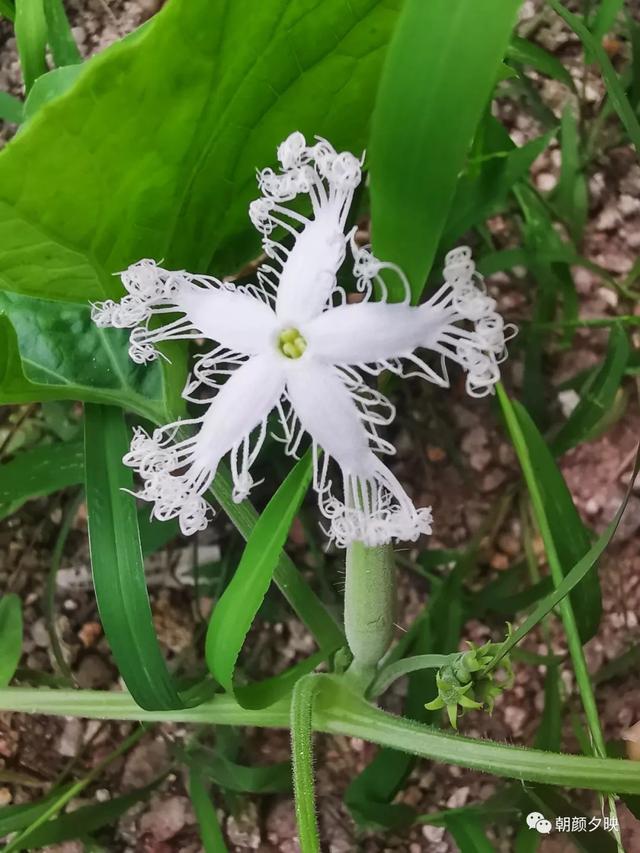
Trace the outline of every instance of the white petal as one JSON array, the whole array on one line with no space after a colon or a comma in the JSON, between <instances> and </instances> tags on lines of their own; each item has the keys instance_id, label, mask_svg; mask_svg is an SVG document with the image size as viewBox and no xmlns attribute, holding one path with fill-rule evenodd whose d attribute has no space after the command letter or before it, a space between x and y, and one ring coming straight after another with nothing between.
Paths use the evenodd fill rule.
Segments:
<instances>
[{"instance_id":1,"label":"white petal","mask_svg":"<svg viewBox=\"0 0 640 853\"><path fill-rule=\"evenodd\" d=\"M292 407L304 428L313 438L315 466L314 486L318 492L320 509L330 522L330 536L341 548L354 541L361 541L370 546L380 545L396 540L416 540L420 534L430 532L431 515L429 508L416 509L396 478L371 450L372 437L366 427L367 422L352 396L361 392L357 386L350 392L338 370L303 357L298 364L287 370L287 393ZM341 468L343 487L343 500L338 499L332 491L328 465L331 456ZM326 456L321 461L316 450L321 447Z\"/></svg>"},{"instance_id":2,"label":"white petal","mask_svg":"<svg viewBox=\"0 0 640 853\"><path fill-rule=\"evenodd\" d=\"M435 309L430 311L401 304L390 304L379 302L362 302L330 308L304 325L300 329L307 342L309 355L326 363L339 364L361 364L379 362L392 358L402 357L420 346L429 346L430 342L437 339L439 331L447 322L448 314Z\"/></svg>"},{"instance_id":3,"label":"white petal","mask_svg":"<svg viewBox=\"0 0 640 853\"><path fill-rule=\"evenodd\" d=\"M304 429L320 447L343 467L351 471L371 471L372 462L367 433L363 422L358 414L358 410L336 368L320 365L306 355L293 363L287 369L287 394L292 406Z\"/></svg>"},{"instance_id":4,"label":"white petal","mask_svg":"<svg viewBox=\"0 0 640 853\"><path fill-rule=\"evenodd\" d=\"M274 312L267 304L243 291L219 288L192 287L179 293L176 299L176 305L179 310L183 310L193 325L206 337L236 352L252 355L263 352L274 346L277 332L277 320Z\"/></svg>"},{"instance_id":5,"label":"white petal","mask_svg":"<svg viewBox=\"0 0 640 853\"><path fill-rule=\"evenodd\" d=\"M153 515L162 521L178 516L182 531L186 536L206 527L209 508L203 497L214 477L221 458L230 450L234 487L234 497L239 500L245 497L253 484L249 470L265 438L267 415L278 402L284 390L284 377L281 360L275 355L261 355L251 358L239 367L218 393L202 418L172 424L156 430L151 438L139 429L134 435L130 450L123 461L138 472L143 481L143 489L138 496L154 503ZM182 427L199 426L199 432L175 442L176 435ZM251 435L259 427L252 447Z\"/></svg>"},{"instance_id":6,"label":"white petal","mask_svg":"<svg viewBox=\"0 0 640 853\"><path fill-rule=\"evenodd\" d=\"M92 306L92 318L97 325L133 329L130 338L130 354L133 360L140 363L153 360L158 354L154 345L161 341L206 337L233 352L248 355L264 352L275 345L277 321L269 302L274 298L261 286L236 287L205 276L195 276L182 271L174 272L163 269L150 260L143 260L128 268L121 276L128 293L120 302L109 301ZM153 316L168 320L162 325L148 323Z\"/></svg>"},{"instance_id":7,"label":"white petal","mask_svg":"<svg viewBox=\"0 0 640 853\"><path fill-rule=\"evenodd\" d=\"M349 152L336 152L329 142L319 137L313 146L307 146L304 136L298 131L288 137L277 150L283 169L279 174L268 168L258 173L258 184L263 196L250 204L249 213L252 222L263 236L263 247L268 256L277 260L282 267L276 308L279 319L283 325L296 325L322 311L336 286L336 274L344 259L346 246L345 225L354 192L361 180L361 161ZM312 210L311 218L286 205L301 194L308 194ZM275 228L282 228L294 238L293 247L289 249L272 239Z\"/></svg>"},{"instance_id":8,"label":"white petal","mask_svg":"<svg viewBox=\"0 0 640 853\"><path fill-rule=\"evenodd\" d=\"M276 312L282 325L297 325L321 313L336 285L336 274L345 257L346 239L342 231L336 208L328 207L320 210L317 218L309 221L299 233L285 261L281 272L277 295Z\"/></svg>"},{"instance_id":9,"label":"white petal","mask_svg":"<svg viewBox=\"0 0 640 853\"><path fill-rule=\"evenodd\" d=\"M306 323L300 325L300 331L307 342L307 351L310 356L326 364L357 365L373 373L388 369L405 376L417 375L443 386L448 386L447 359L456 362L467 372L466 384L468 393L475 397L491 393L500 376L500 364L506 357L505 342L516 333L514 326L506 326L495 309L496 301L486 294L482 279L477 273L468 248L462 246L447 255L444 273L445 283L429 301L417 308L409 305L367 301L328 309ZM414 352L422 348L435 354L440 364L442 375Z\"/></svg>"},{"instance_id":10,"label":"white petal","mask_svg":"<svg viewBox=\"0 0 640 853\"><path fill-rule=\"evenodd\" d=\"M194 452L194 463L208 469L215 469L222 456L248 436L267 416L281 397L284 389L283 359L274 354L255 356L237 369L216 395L205 416Z\"/></svg>"}]
</instances>

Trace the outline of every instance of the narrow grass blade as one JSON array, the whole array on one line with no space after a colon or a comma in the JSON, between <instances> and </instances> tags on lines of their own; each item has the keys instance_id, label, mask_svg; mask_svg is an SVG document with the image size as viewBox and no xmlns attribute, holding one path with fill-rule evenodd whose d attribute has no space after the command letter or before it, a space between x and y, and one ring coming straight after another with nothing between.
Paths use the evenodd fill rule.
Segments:
<instances>
[{"instance_id":1,"label":"narrow grass blade","mask_svg":"<svg viewBox=\"0 0 640 853\"><path fill-rule=\"evenodd\" d=\"M22 651L23 629L22 611L20 598L13 593L4 595L0 599L0 687L4 687L9 684L14 675L19 662Z\"/></svg>"},{"instance_id":2,"label":"narrow grass blade","mask_svg":"<svg viewBox=\"0 0 640 853\"><path fill-rule=\"evenodd\" d=\"M525 66L529 66L549 77L563 83L575 91L575 85L572 76L559 59L536 43L514 36L511 41L506 54L509 60Z\"/></svg>"},{"instance_id":3,"label":"narrow grass blade","mask_svg":"<svg viewBox=\"0 0 640 853\"><path fill-rule=\"evenodd\" d=\"M29 835L29 849L37 849L75 839L88 835L108 825L112 825L135 804L147 798L159 783L155 782L125 795L119 796L105 802L82 807L53 819L45 823Z\"/></svg>"},{"instance_id":4,"label":"narrow grass blade","mask_svg":"<svg viewBox=\"0 0 640 853\"><path fill-rule=\"evenodd\" d=\"M37 77L46 72L47 68L46 61L47 31L44 9L44 0L17 0L15 18L15 33L18 52L24 82L25 92L28 93Z\"/></svg>"},{"instance_id":5,"label":"narrow grass blade","mask_svg":"<svg viewBox=\"0 0 640 853\"><path fill-rule=\"evenodd\" d=\"M457 182L478 123L490 98L515 20L520 0L461 0L453 6L448 0L406 0L388 50L373 115L370 145L370 180L373 246L377 256L398 263L408 277L414 299L422 293L447 218Z\"/></svg>"},{"instance_id":6,"label":"narrow grass blade","mask_svg":"<svg viewBox=\"0 0 640 853\"><path fill-rule=\"evenodd\" d=\"M0 838L14 832L21 831L32 823L49 808L52 803L57 801L58 797L68 791L73 785L65 785L60 788L55 789L38 801L23 804L6 806L0 809Z\"/></svg>"},{"instance_id":7,"label":"narrow grass blade","mask_svg":"<svg viewBox=\"0 0 640 853\"><path fill-rule=\"evenodd\" d=\"M624 4L624 0L600 0L597 10L590 28L594 38L600 41L613 27L617 17L623 8Z\"/></svg>"},{"instance_id":8,"label":"narrow grass blade","mask_svg":"<svg viewBox=\"0 0 640 853\"><path fill-rule=\"evenodd\" d=\"M64 509L55 543L51 554L50 567L45 586L44 601L43 607L45 615L45 621L50 640L51 648L59 675L71 685L75 683L71 669L66 659L58 633L55 602L57 582L57 576L60 566L66 542L78 510L84 498L84 489L79 489L75 495L68 501Z\"/></svg>"},{"instance_id":9,"label":"narrow grass blade","mask_svg":"<svg viewBox=\"0 0 640 853\"><path fill-rule=\"evenodd\" d=\"M551 605L558 604L577 685L590 734L589 751L600 757L606 756L606 749L590 676L582 645L593 633L598 624L601 607L597 574L591 570L615 531L624 505L605 535L568 573L560 552L566 542L566 530L559 524L563 513L573 504L567 491L569 502L557 501L563 496L562 486L564 482L554 463L551 455L535 425L524 408L517 403L512 404L501 385L498 385L498 396L526 482L536 519L544 544L550 570L558 597ZM588 609L578 613L581 623L577 621L573 603L567 596L574 587ZM577 586L586 577L588 583ZM542 603L534 612L539 613Z\"/></svg>"},{"instance_id":10,"label":"narrow grass blade","mask_svg":"<svg viewBox=\"0 0 640 853\"><path fill-rule=\"evenodd\" d=\"M557 556L559 577L553 581L557 585L564 575L589 551L591 539L575 507L570 492L547 444L524 408L517 402L511 403L500 388L499 397L513 443L520 461L550 562ZM581 638L584 643L596 633L599 624L602 606L599 579L594 570L574 592L571 597Z\"/></svg>"},{"instance_id":11,"label":"narrow grass blade","mask_svg":"<svg viewBox=\"0 0 640 853\"><path fill-rule=\"evenodd\" d=\"M189 775L189 792L196 817L198 822L201 840L205 853L227 853L227 848L216 812L200 773L193 768Z\"/></svg>"},{"instance_id":12,"label":"narrow grass blade","mask_svg":"<svg viewBox=\"0 0 640 853\"><path fill-rule=\"evenodd\" d=\"M560 692L560 679L557 665L546 668L543 715L534 742L534 747L558 753L560 751L562 738L562 700ZM553 824L555 817L584 818L586 827L588 819L569 801L548 784L523 787L520 793L521 809L524 813L540 810ZM577 849L586 853L615 853L617 845L609 832L590 826L588 834L584 832L572 833L572 837ZM531 832L525 825L521 830L517 839L521 845L516 844L516 852L523 848L526 840L530 841Z\"/></svg>"},{"instance_id":13,"label":"narrow grass blade","mask_svg":"<svg viewBox=\"0 0 640 853\"><path fill-rule=\"evenodd\" d=\"M15 5L13 0L0 0L0 15L1 15L12 21L15 19Z\"/></svg>"},{"instance_id":14,"label":"narrow grass blade","mask_svg":"<svg viewBox=\"0 0 640 853\"><path fill-rule=\"evenodd\" d=\"M582 42L585 48L595 59L600 67L603 78L612 104L628 133L637 152L640 153L640 123L626 95L622 84L602 44L589 30L581 17L571 12L558 0L548 0L549 4L576 34Z\"/></svg>"},{"instance_id":15,"label":"narrow grass blade","mask_svg":"<svg viewBox=\"0 0 640 853\"><path fill-rule=\"evenodd\" d=\"M631 47L631 66L630 71L631 77L631 81L629 89L629 97L632 109L637 110L640 100L640 24L636 23L630 15L627 15L627 26L629 33L629 39Z\"/></svg>"},{"instance_id":16,"label":"narrow grass blade","mask_svg":"<svg viewBox=\"0 0 640 853\"><path fill-rule=\"evenodd\" d=\"M11 123L20 124L23 119L23 112L24 106L21 100L5 92L0 92L0 120Z\"/></svg>"},{"instance_id":17,"label":"narrow grass blade","mask_svg":"<svg viewBox=\"0 0 640 853\"><path fill-rule=\"evenodd\" d=\"M610 332L606 358L581 391L580 401L554 438L552 444L553 452L559 455L583 441L588 440L601 421L608 416L612 409L628 364L630 349L627 337L622 328L614 326Z\"/></svg>"},{"instance_id":18,"label":"narrow grass blade","mask_svg":"<svg viewBox=\"0 0 640 853\"><path fill-rule=\"evenodd\" d=\"M483 145L470 159L466 171L459 178L442 240L443 246L449 247L471 228L498 212L506 205L509 194L516 182L527 176L532 163L547 147L556 132L552 131L531 141L520 147L515 146L505 128L492 116L488 114L482 126Z\"/></svg>"},{"instance_id":19,"label":"narrow grass blade","mask_svg":"<svg viewBox=\"0 0 640 853\"><path fill-rule=\"evenodd\" d=\"M539 453L533 454L530 440L533 425L522 407L511 403L502 388L498 386L498 394L527 483L550 562L558 570L564 571L564 577L558 582L555 591L543 599L525 621L504 643L494 661L494 666L554 607L564 599L591 570L610 542L619 524L629 498L634 480L640 466L640 453L637 458L630 484L622 504L603 533L569 571L560 567L558 556L557 545L566 535L566 527L561 524L557 527L557 535L552 533L547 510L555 511L552 504L546 502L540 489L538 474L541 470ZM526 438L523 430L523 423L528 434Z\"/></svg>"},{"instance_id":20,"label":"narrow grass blade","mask_svg":"<svg viewBox=\"0 0 640 853\"><path fill-rule=\"evenodd\" d=\"M560 690L559 672L557 666L549 666L546 673L544 688L544 707L541 721L538 727L534 743L536 748L559 752L561 747L562 733L562 704Z\"/></svg>"},{"instance_id":21,"label":"narrow grass blade","mask_svg":"<svg viewBox=\"0 0 640 853\"><path fill-rule=\"evenodd\" d=\"M458 846L460 853L495 853L495 849L486 836L478 818L471 815L453 815L445 819L445 824Z\"/></svg>"},{"instance_id":22,"label":"narrow grass blade","mask_svg":"<svg viewBox=\"0 0 640 853\"><path fill-rule=\"evenodd\" d=\"M45 13L47 26L48 40L55 63L58 67L82 63L82 58L72 33L65 10L63 0L45 0Z\"/></svg>"},{"instance_id":23,"label":"narrow grass blade","mask_svg":"<svg viewBox=\"0 0 640 853\"><path fill-rule=\"evenodd\" d=\"M102 760L84 777L71 785L63 787L56 792L56 796L47 799L47 807L38 813L31 823L27 826L4 847L2 853L12 853L26 849L31 849L31 844L25 843L35 834L54 816L58 814L73 798L78 796L111 762L127 752L140 738L145 730L139 727L131 734L114 750Z\"/></svg>"},{"instance_id":24,"label":"narrow grass blade","mask_svg":"<svg viewBox=\"0 0 640 853\"><path fill-rule=\"evenodd\" d=\"M561 168L559 181L553 198L556 207L571 231L571 235L575 243L580 244L587 218L588 210L588 191L586 178L581 165L582 157L580 147L580 136L578 124L572 105L568 104L563 111L561 126Z\"/></svg>"},{"instance_id":25,"label":"narrow grass blade","mask_svg":"<svg viewBox=\"0 0 640 853\"><path fill-rule=\"evenodd\" d=\"M546 206L528 183L522 182L513 190L523 215L522 235L527 257L526 266L537 285L532 294L532 304L533 321L523 334L524 352L524 370L522 396L523 403L538 427L544 430L548 425L549 419L544 378L544 335L541 327L555 319L557 306L562 287L555 270L551 264L545 260L544 254L561 242Z\"/></svg>"},{"instance_id":26,"label":"narrow grass blade","mask_svg":"<svg viewBox=\"0 0 640 853\"><path fill-rule=\"evenodd\" d=\"M11 461L0 466L0 519L10 515L19 509L26 501L51 494L68 487L82 483L84 478L84 464L83 443L75 441L37 447L20 453Z\"/></svg>"},{"instance_id":27,"label":"narrow grass blade","mask_svg":"<svg viewBox=\"0 0 640 853\"><path fill-rule=\"evenodd\" d=\"M630 494L629 492L614 518L599 538L584 556L568 573L560 585L549 595L544 598L522 624L503 644L493 663L492 668L534 628L543 618L567 596L592 568L607 548L619 524Z\"/></svg>"},{"instance_id":28,"label":"narrow grass blade","mask_svg":"<svg viewBox=\"0 0 640 853\"><path fill-rule=\"evenodd\" d=\"M271 765L251 766L242 765L230 760L224 755L208 749L200 749L195 755L185 755L185 762L200 772L202 776L209 778L219 787L226 790L241 793L263 794L287 792L291 790L291 767L289 761Z\"/></svg>"},{"instance_id":29,"label":"narrow grass blade","mask_svg":"<svg viewBox=\"0 0 640 853\"><path fill-rule=\"evenodd\" d=\"M308 452L294 467L260 516L248 541L239 565L230 583L215 608L208 628L206 642L206 658L209 667L214 676L227 691L236 694L240 700L246 690L236 690L234 675L236 664L246 636L270 585L277 562L292 522L306 492L311 478L312 470L311 456Z\"/></svg>"},{"instance_id":30,"label":"narrow grass blade","mask_svg":"<svg viewBox=\"0 0 640 853\"><path fill-rule=\"evenodd\" d=\"M134 497L125 491L133 488L132 472L121 463L129 444L129 438L121 409L87 403L85 410L85 455L86 489L92 572L100 617L117 666L131 694L143 708L152 710L179 708L182 703L166 666L154 629L145 579Z\"/></svg>"},{"instance_id":31,"label":"narrow grass blade","mask_svg":"<svg viewBox=\"0 0 640 853\"><path fill-rule=\"evenodd\" d=\"M289 556L281 549L273 574L273 580L286 600L314 637L323 651L328 655L346 644L344 636L333 617L297 569ZM249 501L234 503L232 495L233 488L229 468L221 463L212 487L213 496L220 504L242 536L247 541L251 538L259 517L256 511Z\"/></svg>"}]
</instances>

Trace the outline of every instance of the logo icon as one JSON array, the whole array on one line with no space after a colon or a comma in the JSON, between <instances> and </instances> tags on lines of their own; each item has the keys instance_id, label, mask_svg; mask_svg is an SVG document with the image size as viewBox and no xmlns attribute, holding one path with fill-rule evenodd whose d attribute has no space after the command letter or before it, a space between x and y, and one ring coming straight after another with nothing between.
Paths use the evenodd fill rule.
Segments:
<instances>
[{"instance_id":1,"label":"logo icon","mask_svg":"<svg viewBox=\"0 0 640 853\"><path fill-rule=\"evenodd\" d=\"M541 834L549 834L552 829L552 825L549 820L545 819L544 815L538 812L532 812L527 815L526 822L530 829L536 829Z\"/></svg>"}]
</instances>

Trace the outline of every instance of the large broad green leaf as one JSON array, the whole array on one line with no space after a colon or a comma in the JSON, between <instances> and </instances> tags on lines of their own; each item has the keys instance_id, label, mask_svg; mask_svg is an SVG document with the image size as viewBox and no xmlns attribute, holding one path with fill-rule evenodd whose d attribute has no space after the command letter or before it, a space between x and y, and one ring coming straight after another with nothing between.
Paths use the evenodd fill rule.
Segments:
<instances>
[{"instance_id":1,"label":"large broad green leaf","mask_svg":"<svg viewBox=\"0 0 640 853\"><path fill-rule=\"evenodd\" d=\"M162 417L164 412L162 375L158 363L143 368L133 363L128 356L127 330L99 329L91 322L89 306L43 300L0 291L0 403L14 403L51 399L76 399L96 402L117 403L152 419Z\"/></svg>"},{"instance_id":2,"label":"large broad green leaf","mask_svg":"<svg viewBox=\"0 0 640 853\"><path fill-rule=\"evenodd\" d=\"M456 0L406 0L387 57L374 112L371 143L371 195L374 250L379 257L398 263L408 276L414 297L419 295L426 281L447 217L459 175L479 121L488 103L511 34L520 0Z\"/></svg>"},{"instance_id":3,"label":"large broad green leaf","mask_svg":"<svg viewBox=\"0 0 640 853\"><path fill-rule=\"evenodd\" d=\"M145 256L163 260L167 267L207 271L216 257L218 272L225 273L255 250L259 242L247 216L247 204L256 195L255 168L274 162L276 145L293 130L327 136L337 146L359 151L364 147L379 68L400 0L272 0L264 5L248 0L171 0L137 37L114 45L85 64L75 84L60 97L42 107L30 123L0 155L0 280L5 289L55 299L83 301L120 293L112 273Z\"/></svg>"},{"instance_id":4,"label":"large broad green leaf","mask_svg":"<svg viewBox=\"0 0 640 853\"><path fill-rule=\"evenodd\" d=\"M60 67L52 70L38 77L30 91L24 105L23 117L25 122L30 119L47 103L65 93L73 84L83 70L82 65L74 64Z\"/></svg>"}]
</instances>

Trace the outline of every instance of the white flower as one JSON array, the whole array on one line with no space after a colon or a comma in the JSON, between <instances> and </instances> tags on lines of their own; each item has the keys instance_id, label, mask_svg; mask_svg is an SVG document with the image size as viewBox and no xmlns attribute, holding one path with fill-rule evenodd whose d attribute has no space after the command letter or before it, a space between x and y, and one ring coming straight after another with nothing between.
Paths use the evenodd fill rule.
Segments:
<instances>
[{"instance_id":1,"label":"white flower","mask_svg":"<svg viewBox=\"0 0 640 853\"><path fill-rule=\"evenodd\" d=\"M443 286L423 306L411 307L407 280L397 265L382 262L355 242L355 229L345 234L346 222L354 191L361 180L361 162L349 152L338 153L324 139L309 147L301 133L293 133L278 149L281 171L266 169L257 175L262 196L249 206L251 221L262 234L264 250L273 261L259 268L256 285L237 286L205 276L164 270L150 260L141 260L121 275L128 294L118 303L109 301L93 307L93 319L100 326L132 327L129 352L135 362L148 362L158 355L155 345L162 340L210 338L215 348L198 359L184 392L185 399L208 407L201 417L156 429L151 437L137 429L124 463L137 470L144 484L140 497L154 503L153 515L159 519L178 517L185 535L206 527L209 508L204 499L222 457L229 453L236 501L246 497L254 484L250 472L266 435L268 415L275 409L282 425L287 454L296 455L306 432L312 439L315 485L322 514L330 521L328 535L342 547L356 539L372 546L396 540L412 540L430 531L431 515L429 508L416 509L399 482L377 455L393 453L395 448L377 432L396 415L387 398L366 384L362 373L375 375L386 369L402 376L416 375L447 387L447 358L467 370L467 390L476 397L491 392L499 377L499 363L505 356L505 327L475 270L469 249L459 248L447 254ZM335 278L349 251L361 302L350 305ZM382 270L396 276L406 292L403 303L387 303ZM313 213L308 217L285 205L300 195L308 195ZM330 472L336 462L341 474L341 488L335 491ZM434 367L415 352L422 348L436 355ZM276 229L293 239L284 244L271 239ZM183 425L197 428L189 438L177 435ZM201 389L212 388L213 397L203 401Z\"/></svg>"}]
</instances>

